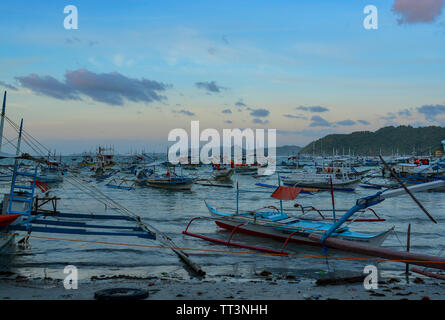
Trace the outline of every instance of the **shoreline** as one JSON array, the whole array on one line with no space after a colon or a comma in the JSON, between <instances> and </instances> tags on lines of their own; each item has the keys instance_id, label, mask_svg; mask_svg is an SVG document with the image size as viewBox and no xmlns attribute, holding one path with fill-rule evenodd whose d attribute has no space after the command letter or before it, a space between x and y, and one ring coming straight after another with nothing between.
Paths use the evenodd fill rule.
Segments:
<instances>
[{"instance_id":1,"label":"shoreline","mask_svg":"<svg viewBox=\"0 0 445 320\"><path fill-rule=\"evenodd\" d=\"M445 281L411 276L409 283L404 283L400 280L393 278L383 281L379 281L377 289L366 290L362 283L358 283L331 285L317 285L315 279L296 279L270 275L256 279L241 279L227 276L220 279L188 279L165 277L158 277L138 278L124 275L107 277L96 277L87 281L78 281L78 289L65 290L62 279L33 279L15 275L0 278L0 300L94 300L94 293L99 290L120 287L126 287L149 290L149 297L145 300L289 300L441 300L445 293Z\"/></svg>"}]
</instances>

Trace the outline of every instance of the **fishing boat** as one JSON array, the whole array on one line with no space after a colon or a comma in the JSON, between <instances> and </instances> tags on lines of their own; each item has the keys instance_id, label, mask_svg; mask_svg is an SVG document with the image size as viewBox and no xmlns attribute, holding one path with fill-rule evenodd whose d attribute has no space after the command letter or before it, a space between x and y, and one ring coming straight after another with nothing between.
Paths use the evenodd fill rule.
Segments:
<instances>
[{"instance_id":1,"label":"fishing boat","mask_svg":"<svg viewBox=\"0 0 445 320\"><path fill-rule=\"evenodd\" d=\"M294 216L289 216L283 208L282 200L294 200L301 191L301 188L281 186L279 181L279 185L270 196L276 199L280 200L280 208L270 206L254 210L243 211L239 209L239 189L237 184L236 203L236 210L228 211L220 211L213 207L205 201L205 204L210 214L211 219L220 227L231 231L228 241L210 237L190 232L188 230L192 222L201 217L196 217L190 221L183 233L187 235L218 243L278 254L288 254L284 249L289 242L313 246L323 246L322 242L310 238L311 235L316 234L322 236L331 231L331 236L347 242L359 243L379 247L394 228L394 227L374 235L352 231L346 226L336 229L335 233L332 232L333 226L337 224L334 201L333 202L333 222L328 222L317 220L312 220L305 218ZM232 235L237 232L255 236L277 240L283 243L281 250L260 247L239 243L231 242Z\"/></svg>"},{"instance_id":2,"label":"fishing boat","mask_svg":"<svg viewBox=\"0 0 445 320\"><path fill-rule=\"evenodd\" d=\"M82 161L77 164L77 166L81 168L93 166L95 165L94 157L91 154L87 153L83 153L82 156Z\"/></svg>"},{"instance_id":3,"label":"fishing boat","mask_svg":"<svg viewBox=\"0 0 445 320\"><path fill-rule=\"evenodd\" d=\"M408 187L391 190L386 190L372 195L357 199L356 203L344 214L338 219L334 218L334 223L315 223L315 221L303 221L297 217L289 217L283 212L282 200L293 200L299 192L298 188L279 186L271 196L280 200L280 208L273 211L259 212L259 210L240 212L238 208L238 191L237 195L237 209L233 212L222 212L205 203L212 217L218 226L232 231L227 241L189 232L191 222L201 217L196 217L190 221L183 233L184 234L226 245L231 245L283 255L290 254L284 250L288 242L297 242L329 248L401 262L409 262L409 264L445 270L445 258L426 254L395 250L379 247L394 227L375 235L370 235L351 231L344 225L355 213L380 203L387 199L403 195L408 193L429 218L432 222L438 223L415 198L412 193L427 190L444 187L445 180L441 180ZM281 250L270 249L247 244L231 242L232 236L237 231L248 234L281 240L285 240Z\"/></svg>"},{"instance_id":4,"label":"fishing boat","mask_svg":"<svg viewBox=\"0 0 445 320\"><path fill-rule=\"evenodd\" d=\"M305 165L304 163L300 163L299 158L298 156L289 156L291 157L287 157L287 160L283 160L280 165L288 169L300 169L304 167Z\"/></svg>"},{"instance_id":5,"label":"fishing boat","mask_svg":"<svg viewBox=\"0 0 445 320\"><path fill-rule=\"evenodd\" d=\"M208 210L211 216L219 227L232 231L236 230L242 233L284 241L288 239L292 242L309 245L317 246L321 246L320 241L314 241L308 238L311 233L323 234L331 228L333 224L317 221L303 220L296 217L290 217L283 211L278 210L258 212L250 211L238 212L225 212L219 211L207 203L205 203ZM346 226L337 230L333 236L342 240L359 242L374 246L380 246L393 229L391 228L375 235L368 234L350 231Z\"/></svg>"},{"instance_id":6,"label":"fishing boat","mask_svg":"<svg viewBox=\"0 0 445 320\"><path fill-rule=\"evenodd\" d=\"M407 177L413 175L420 175L425 177L438 176L445 174L445 169L441 168L437 165L417 163L402 163L396 165L393 169L396 174L400 177ZM386 176L390 176L390 172L386 172Z\"/></svg>"},{"instance_id":7,"label":"fishing boat","mask_svg":"<svg viewBox=\"0 0 445 320\"><path fill-rule=\"evenodd\" d=\"M46 165L40 167L40 173L37 179L40 181L47 183L59 183L63 181L63 170L59 167L59 163L55 161L50 161L49 158L46 162Z\"/></svg>"},{"instance_id":8,"label":"fishing boat","mask_svg":"<svg viewBox=\"0 0 445 320\"><path fill-rule=\"evenodd\" d=\"M288 177L282 177L284 184L289 186L300 187L316 188L321 189L330 189L332 184L335 188L348 187L353 188L358 185L361 179L356 177L351 179L346 173L339 173L331 171L333 172L325 173L302 172L294 173Z\"/></svg>"},{"instance_id":9,"label":"fishing boat","mask_svg":"<svg viewBox=\"0 0 445 320\"><path fill-rule=\"evenodd\" d=\"M178 176L176 177L166 177L168 176L164 177L151 178L147 179L144 181L147 186L158 188L177 190L190 190L192 186L194 183L194 179L192 178Z\"/></svg>"},{"instance_id":10,"label":"fishing boat","mask_svg":"<svg viewBox=\"0 0 445 320\"><path fill-rule=\"evenodd\" d=\"M159 161L147 165L147 167L151 168L150 175L146 176L145 175L137 181L138 185L143 185L151 187L158 188L176 190L190 190L196 179L176 174L175 169L171 168L167 169L166 173L161 175L155 173L155 167L165 165L166 161Z\"/></svg>"},{"instance_id":11,"label":"fishing boat","mask_svg":"<svg viewBox=\"0 0 445 320\"><path fill-rule=\"evenodd\" d=\"M114 160L114 149L111 147L100 147L99 145L96 157L98 163L101 163L104 168L109 167L115 166L117 164Z\"/></svg>"},{"instance_id":12,"label":"fishing boat","mask_svg":"<svg viewBox=\"0 0 445 320\"><path fill-rule=\"evenodd\" d=\"M3 225L2 217L3 219L4 217L0 215L0 252L4 252L8 246L9 246L13 243L14 237L14 235L10 233L6 232L4 232L5 227L7 227L10 223L6 225L7 224ZM7 218L12 215L7 215L9 216L4 216ZM20 215L16 215L16 218L20 217L18 216Z\"/></svg>"},{"instance_id":13,"label":"fishing boat","mask_svg":"<svg viewBox=\"0 0 445 320\"><path fill-rule=\"evenodd\" d=\"M308 235L315 234L323 235L332 229L337 220L335 212L334 196L332 192L333 211L333 222L328 222L317 220L312 220L295 216L289 216L283 208L283 200L295 200L302 190L301 188L285 186L281 186L281 180L278 176L278 186L270 196L273 198L280 200L280 208L269 206L254 210L249 210L243 211L239 209L239 195L240 191L237 183L236 202L236 209L231 211L221 211L216 209L205 201L205 204L210 214L210 216L215 222L217 226L232 231L231 236L236 232L238 232L261 237L270 238L284 242L283 251L284 247L289 241L301 244L316 246L322 246L321 241L315 241L310 239ZM351 231L348 227L344 226L332 233L332 237L347 241L352 241L374 246L380 246L384 241L394 227L374 235L358 232ZM188 226L185 233L192 236L203 237L188 232ZM205 239L212 241L212 238ZM246 247L240 243L240 246ZM270 251L269 248L264 251Z\"/></svg>"},{"instance_id":14,"label":"fishing boat","mask_svg":"<svg viewBox=\"0 0 445 320\"><path fill-rule=\"evenodd\" d=\"M234 169L230 167L224 166L222 166L218 164L214 165L213 166L213 175L215 180L229 180L233 174L234 173Z\"/></svg>"},{"instance_id":15,"label":"fishing boat","mask_svg":"<svg viewBox=\"0 0 445 320\"><path fill-rule=\"evenodd\" d=\"M234 160L231 160L231 167L234 168L235 173L243 175L249 175L257 173L259 168L263 167L267 167L267 164L262 165L257 162L251 163L253 164L249 164L245 161L247 161L245 157L243 157L241 163L237 163L235 164Z\"/></svg>"}]
</instances>

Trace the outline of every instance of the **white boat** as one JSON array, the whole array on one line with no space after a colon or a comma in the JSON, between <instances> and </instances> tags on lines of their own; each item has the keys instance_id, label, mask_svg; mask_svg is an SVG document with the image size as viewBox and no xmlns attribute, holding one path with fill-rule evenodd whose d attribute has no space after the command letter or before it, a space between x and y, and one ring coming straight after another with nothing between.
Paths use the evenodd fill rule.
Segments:
<instances>
[{"instance_id":1,"label":"white boat","mask_svg":"<svg viewBox=\"0 0 445 320\"><path fill-rule=\"evenodd\" d=\"M299 187L307 187L325 189L331 187L331 181L333 187L355 187L360 182L361 178L350 178L347 174L343 173L337 174L335 172L329 173L321 173L301 172L297 172L299 173L294 173L288 177L282 177L282 180L285 185L289 185Z\"/></svg>"}]
</instances>

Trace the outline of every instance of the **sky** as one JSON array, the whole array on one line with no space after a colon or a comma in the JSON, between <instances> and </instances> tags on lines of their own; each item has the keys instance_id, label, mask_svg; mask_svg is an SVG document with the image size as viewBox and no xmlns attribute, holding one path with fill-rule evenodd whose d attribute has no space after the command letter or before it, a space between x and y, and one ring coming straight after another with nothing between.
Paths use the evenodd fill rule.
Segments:
<instances>
[{"instance_id":1,"label":"sky","mask_svg":"<svg viewBox=\"0 0 445 320\"><path fill-rule=\"evenodd\" d=\"M366 130L373 131L388 125L410 125L414 126L445 125L445 0L265 1L148 1L138 0L116 1L27 1L0 2L0 90L8 90L6 115L17 123L23 118L25 129L41 142L58 152L67 153L93 150L100 144L113 146L122 153L138 150L160 152L167 151L169 131L176 128L190 129L190 121L199 120L201 129L248 128L277 129L277 145L305 145L330 133L347 133ZM78 29L64 29L64 20L70 14L63 11L66 5L75 5L78 13ZM378 29L365 29L363 22L367 16L363 9L368 5L377 7Z\"/></svg>"}]
</instances>

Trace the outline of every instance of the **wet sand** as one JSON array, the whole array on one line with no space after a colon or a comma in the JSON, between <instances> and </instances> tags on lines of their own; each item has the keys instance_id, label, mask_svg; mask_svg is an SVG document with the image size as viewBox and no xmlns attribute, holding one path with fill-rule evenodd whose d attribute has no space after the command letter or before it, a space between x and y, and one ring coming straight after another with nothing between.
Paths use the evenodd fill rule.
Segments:
<instances>
[{"instance_id":1,"label":"wet sand","mask_svg":"<svg viewBox=\"0 0 445 320\"><path fill-rule=\"evenodd\" d=\"M225 277L216 280L189 278L191 279L161 277L141 278L134 278L126 276L103 277L78 282L78 289L65 290L62 279L30 279L15 275L0 278L0 299L25 300L92 300L96 291L107 288L126 287L144 289L150 291L147 300L286 300L398 300L406 299L411 300L441 300L445 298L445 282L438 280L421 277L411 276L408 283L395 278L388 279L379 282L378 289L366 290L362 283L334 285L317 285L314 279L296 279L279 276L269 275L257 279L245 280L237 278Z\"/></svg>"}]
</instances>

